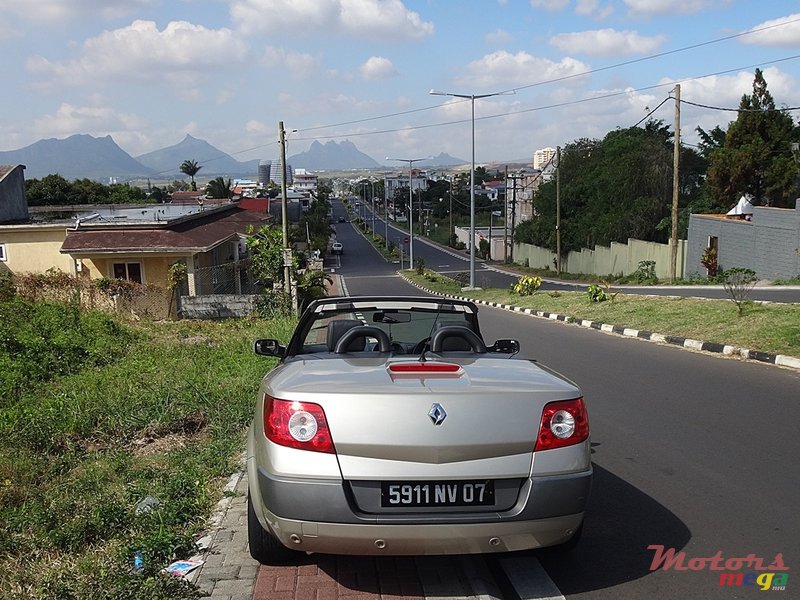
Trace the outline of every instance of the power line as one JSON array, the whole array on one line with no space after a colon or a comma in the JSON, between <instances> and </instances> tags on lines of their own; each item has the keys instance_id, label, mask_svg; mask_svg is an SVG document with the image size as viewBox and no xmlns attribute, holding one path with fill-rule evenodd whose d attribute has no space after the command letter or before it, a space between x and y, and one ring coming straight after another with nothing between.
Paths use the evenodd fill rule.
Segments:
<instances>
[{"instance_id":1,"label":"power line","mask_svg":"<svg viewBox=\"0 0 800 600\"><path fill-rule=\"evenodd\" d=\"M720 107L702 104L684 100L681 100L681 103L711 110L723 111L745 113L750 112L754 113L765 112L776 112L800 110L800 107L770 108L757 109L731 108Z\"/></svg>"},{"instance_id":2,"label":"power line","mask_svg":"<svg viewBox=\"0 0 800 600\"><path fill-rule=\"evenodd\" d=\"M757 33L800 22L800 18L747 31L679 48L597 68L578 73L567 75L504 90L506 92L522 90L585 76L601 72L687 51ZM313 131L346 125L358 124L377 120L432 110L441 107L438 103L437 105L371 117L334 124L301 129L305 131ZM470 100L468 98L455 100L450 103L466 102ZM321 137L322 140L328 137ZM456 121L460 123L466 121ZM772 64L768 62L763 64Z\"/></svg>"}]
</instances>

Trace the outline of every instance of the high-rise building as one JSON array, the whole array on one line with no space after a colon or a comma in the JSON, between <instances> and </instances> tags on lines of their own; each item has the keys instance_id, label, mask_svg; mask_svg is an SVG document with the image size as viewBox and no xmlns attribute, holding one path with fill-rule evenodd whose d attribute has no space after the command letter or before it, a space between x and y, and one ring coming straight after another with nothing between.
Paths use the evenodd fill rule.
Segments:
<instances>
[{"instance_id":1,"label":"high-rise building","mask_svg":"<svg viewBox=\"0 0 800 600\"><path fill-rule=\"evenodd\" d=\"M553 159L556 153L556 149L551 147L541 149L534 151L533 164L533 168L541 170L546 165Z\"/></svg>"},{"instance_id":2,"label":"high-rise building","mask_svg":"<svg viewBox=\"0 0 800 600\"><path fill-rule=\"evenodd\" d=\"M269 184L271 177L271 172L272 160L260 160L258 166L258 174L257 178L259 186L263 188L267 188Z\"/></svg>"}]
</instances>

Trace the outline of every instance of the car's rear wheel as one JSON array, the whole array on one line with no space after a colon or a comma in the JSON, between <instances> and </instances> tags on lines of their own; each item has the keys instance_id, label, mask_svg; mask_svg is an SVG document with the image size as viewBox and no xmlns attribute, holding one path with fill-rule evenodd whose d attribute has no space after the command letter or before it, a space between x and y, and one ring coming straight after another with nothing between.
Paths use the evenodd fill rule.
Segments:
<instances>
[{"instance_id":1,"label":"car's rear wheel","mask_svg":"<svg viewBox=\"0 0 800 600\"><path fill-rule=\"evenodd\" d=\"M248 493L247 501L248 511L248 535L249 549L251 557L260 563L272 565L286 564L298 561L299 553L286 547L277 540L269 531L264 529L259 522L254 509L251 497Z\"/></svg>"}]
</instances>

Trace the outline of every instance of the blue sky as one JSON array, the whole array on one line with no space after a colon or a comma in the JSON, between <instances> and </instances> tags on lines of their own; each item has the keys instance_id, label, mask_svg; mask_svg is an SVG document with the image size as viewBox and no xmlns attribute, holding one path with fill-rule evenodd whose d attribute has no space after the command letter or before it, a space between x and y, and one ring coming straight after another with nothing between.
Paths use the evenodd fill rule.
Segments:
<instances>
[{"instance_id":1,"label":"blue sky","mask_svg":"<svg viewBox=\"0 0 800 600\"><path fill-rule=\"evenodd\" d=\"M697 142L695 127L727 126L734 116L742 94L751 93L754 69L761 67L778 106L800 107L800 4L795 0L35 0L0 0L0 50L2 54L3 110L0 116L0 150L18 149L43 138L63 138L73 134L109 135L133 156L178 143L187 133L206 141L241 160L278 157L278 121L290 130L288 154L307 150L312 141L349 140L381 164L386 157L421 158L445 152L468 161L471 147L470 101L428 94L431 89L465 95L514 92L475 101L476 161L530 160L535 149L565 144L580 138L601 138L610 130L634 125L665 101L652 115L672 125L675 108L669 93L680 82L683 104L680 133L687 143Z\"/></svg>"}]
</instances>

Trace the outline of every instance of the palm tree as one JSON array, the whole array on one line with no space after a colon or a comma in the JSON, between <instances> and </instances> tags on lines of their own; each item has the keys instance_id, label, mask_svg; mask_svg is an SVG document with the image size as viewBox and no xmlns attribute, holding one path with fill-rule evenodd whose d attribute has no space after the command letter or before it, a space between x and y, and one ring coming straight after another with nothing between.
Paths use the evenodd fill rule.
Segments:
<instances>
[{"instance_id":1,"label":"palm tree","mask_svg":"<svg viewBox=\"0 0 800 600\"><path fill-rule=\"evenodd\" d=\"M185 160L180 166L180 171L185 174L191 176L191 183L192 191L196 191L197 189L194 177L197 173L202 167L197 165L197 161L193 160Z\"/></svg>"},{"instance_id":2,"label":"palm tree","mask_svg":"<svg viewBox=\"0 0 800 600\"><path fill-rule=\"evenodd\" d=\"M206 187L206 197L216 199L227 198L227 199L231 198L232 192L232 183L230 179L224 180L221 176L209 181Z\"/></svg>"}]
</instances>

